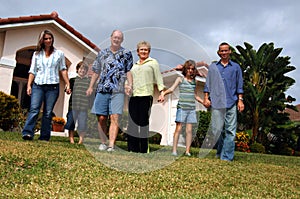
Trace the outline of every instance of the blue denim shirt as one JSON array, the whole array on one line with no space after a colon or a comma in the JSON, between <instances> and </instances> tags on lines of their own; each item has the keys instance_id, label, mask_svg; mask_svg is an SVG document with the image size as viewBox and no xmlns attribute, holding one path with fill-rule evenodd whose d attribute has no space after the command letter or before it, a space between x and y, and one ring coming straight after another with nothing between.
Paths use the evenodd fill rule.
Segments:
<instances>
[{"instance_id":1,"label":"blue denim shirt","mask_svg":"<svg viewBox=\"0 0 300 199\"><path fill-rule=\"evenodd\" d=\"M210 98L211 102L211 106L214 108L231 108L236 102L238 98L238 94L243 94L243 83L242 70L238 64L230 60L227 66L223 66L220 61L215 63L212 63L209 67L208 74L206 79L206 83L204 87L204 93L209 93Z\"/></svg>"}]
</instances>

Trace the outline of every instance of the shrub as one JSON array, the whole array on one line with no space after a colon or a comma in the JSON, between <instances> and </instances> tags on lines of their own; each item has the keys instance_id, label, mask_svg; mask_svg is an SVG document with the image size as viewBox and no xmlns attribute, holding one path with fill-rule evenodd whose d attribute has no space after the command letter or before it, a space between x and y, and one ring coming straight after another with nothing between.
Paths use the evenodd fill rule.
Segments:
<instances>
[{"instance_id":1,"label":"shrub","mask_svg":"<svg viewBox=\"0 0 300 199\"><path fill-rule=\"evenodd\" d=\"M5 92L0 91L0 128L6 131L13 129L14 127L18 127L23 128L24 123L25 119L19 104L18 100L14 96L3 93Z\"/></svg>"},{"instance_id":2,"label":"shrub","mask_svg":"<svg viewBox=\"0 0 300 199\"><path fill-rule=\"evenodd\" d=\"M260 143L254 142L256 143L251 144L250 149L251 152L258 153L265 153L265 147Z\"/></svg>"},{"instance_id":3,"label":"shrub","mask_svg":"<svg viewBox=\"0 0 300 199\"><path fill-rule=\"evenodd\" d=\"M285 155L290 156L294 155L294 150L286 144L283 144L279 154L281 155Z\"/></svg>"},{"instance_id":4,"label":"shrub","mask_svg":"<svg viewBox=\"0 0 300 199\"><path fill-rule=\"evenodd\" d=\"M196 135L192 143L192 146L195 147L200 147L202 144L209 128L211 118L211 114L210 111L199 111L198 113L197 111L198 117L198 125L196 130L193 130L193 132L196 132Z\"/></svg>"},{"instance_id":5,"label":"shrub","mask_svg":"<svg viewBox=\"0 0 300 199\"><path fill-rule=\"evenodd\" d=\"M246 152L250 152L249 141L250 136L245 132L238 132L237 134L236 132L235 144L235 148L237 151Z\"/></svg>"},{"instance_id":6,"label":"shrub","mask_svg":"<svg viewBox=\"0 0 300 199\"><path fill-rule=\"evenodd\" d=\"M162 137L160 133L153 132L149 132L149 136L150 135L148 139L148 142L152 144L160 144L161 140L161 136Z\"/></svg>"}]
</instances>

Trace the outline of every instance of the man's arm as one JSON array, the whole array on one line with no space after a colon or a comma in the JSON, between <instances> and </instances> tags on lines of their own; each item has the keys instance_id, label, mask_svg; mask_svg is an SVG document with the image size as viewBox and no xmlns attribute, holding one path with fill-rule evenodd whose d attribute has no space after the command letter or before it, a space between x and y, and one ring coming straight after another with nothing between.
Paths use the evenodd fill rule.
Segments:
<instances>
[{"instance_id":1,"label":"man's arm","mask_svg":"<svg viewBox=\"0 0 300 199\"><path fill-rule=\"evenodd\" d=\"M125 86L125 92L127 96L128 94L128 96L132 94L133 90L133 79L132 74L129 70L126 74L127 78L127 84Z\"/></svg>"},{"instance_id":2,"label":"man's arm","mask_svg":"<svg viewBox=\"0 0 300 199\"><path fill-rule=\"evenodd\" d=\"M90 84L86 92L86 95L89 96L93 93L93 88L95 83L99 76L99 74L98 74L94 72L93 72L90 82Z\"/></svg>"}]
</instances>

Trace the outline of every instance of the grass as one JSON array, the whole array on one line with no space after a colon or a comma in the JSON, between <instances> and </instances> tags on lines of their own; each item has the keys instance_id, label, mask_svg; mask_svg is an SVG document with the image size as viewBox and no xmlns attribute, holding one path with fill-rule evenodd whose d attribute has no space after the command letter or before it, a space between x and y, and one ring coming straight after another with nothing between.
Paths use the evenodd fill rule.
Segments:
<instances>
[{"instance_id":1,"label":"grass","mask_svg":"<svg viewBox=\"0 0 300 199\"><path fill-rule=\"evenodd\" d=\"M52 137L50 143L36 140L30 141L22 141L20 133L0 132L0 198L7 198L300 198L300 157L295 157L236 152L235 160L231 162L222 161L215 158L215 151L211 151L205 158L198 158L199 149L192 148L192 157L181 157L175 158L171 156L169 148L151 144L151 150L158 150L149 154L138 154L130 153L120 150L113 153L97 151L97 142L90 140L85 145L69 144L68 139L64 137ZM118 142L117 145L121 148L126 148L126 143Z\"/></svg>"}]
</instances>

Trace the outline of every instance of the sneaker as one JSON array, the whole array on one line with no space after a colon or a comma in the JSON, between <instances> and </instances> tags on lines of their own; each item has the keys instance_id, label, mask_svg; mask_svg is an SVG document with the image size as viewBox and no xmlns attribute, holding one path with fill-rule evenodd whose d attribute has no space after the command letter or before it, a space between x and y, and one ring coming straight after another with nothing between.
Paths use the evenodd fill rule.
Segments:
<instances>
[{"instance_id":1,"label":"sneaker","mask_svg":"<svg viewBox=\"0 0 300 199\"><path fill-rule=\"evenodd\" d=\"M99 149L101 151L103 151L107 149L107 145L105 144L100 144Z\"/></svg>"},{"instance_id":2,"label":"sneaker","mask_svg":"<svg viewBox=\"0 0 300 199\"><path fill-rule=\"evenodd\" d=\"M23 140L33 140L33 136L30 135L30 134L26 134L22 136Z\"/></svg>"},{"instance_id":3,"label":"sneaker","mask_svg":"<svg viewBox=\"0 0 300 199\"><path fill-rule=\"evenodd\" d=\"M114 152L116 150L112 147L108 147L107 150L107 152Z\"/></svg>"},{"instance_id":4,"label":"sneaker","mask_svg":"<svg viewBox=\"0 0 300 199\"><path fill-rule=\"evenodd\" d=\"M178 156L177 152L172 152L172 156Z\"/></svg>"},{"instance_id":5,"label":"sneaker","mask_svg":"<svg viewBox=\"0 0 300 199\"><path fill-rule=\"evenodd\" d=\"M186 151L185 156L189 156L190 158L191 155L188 151L187 153Z\"/></svg>"}]
</instances>

